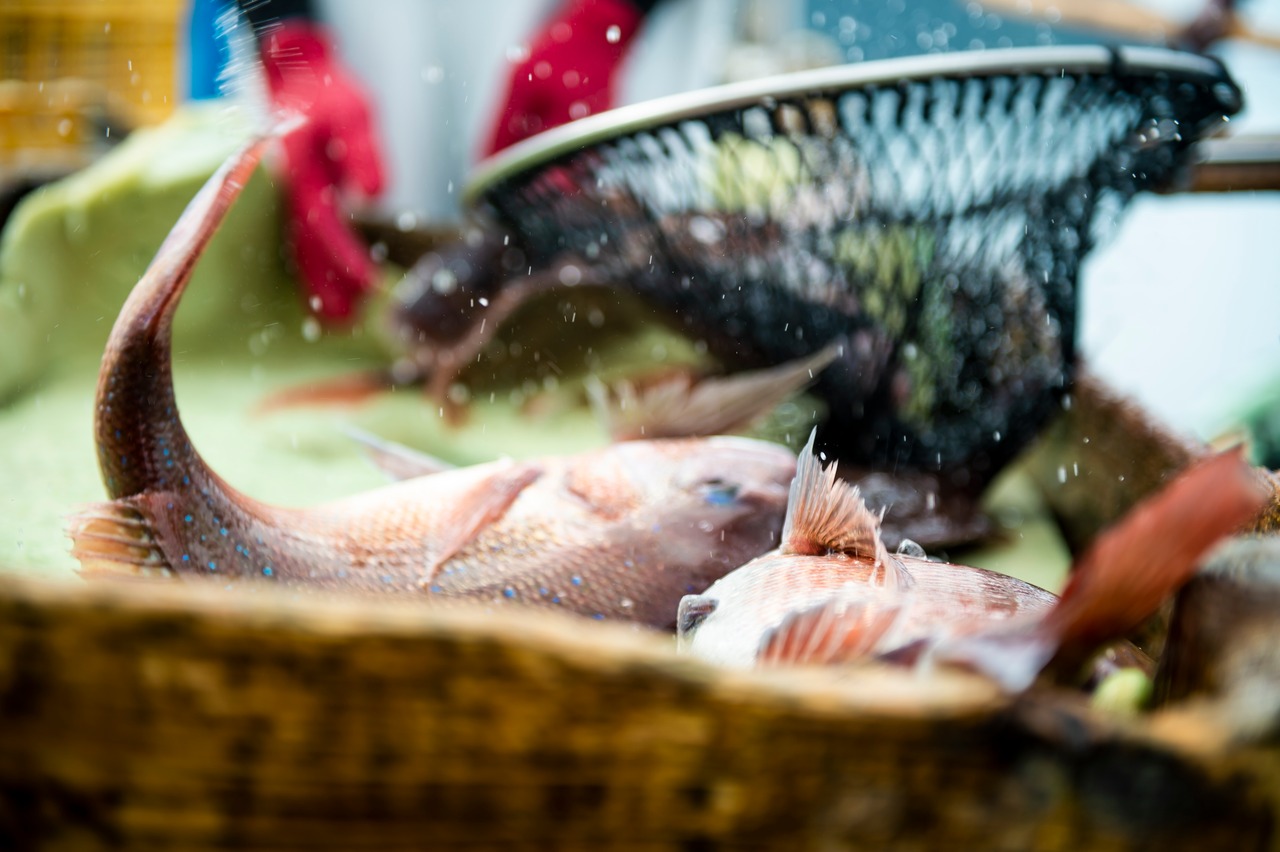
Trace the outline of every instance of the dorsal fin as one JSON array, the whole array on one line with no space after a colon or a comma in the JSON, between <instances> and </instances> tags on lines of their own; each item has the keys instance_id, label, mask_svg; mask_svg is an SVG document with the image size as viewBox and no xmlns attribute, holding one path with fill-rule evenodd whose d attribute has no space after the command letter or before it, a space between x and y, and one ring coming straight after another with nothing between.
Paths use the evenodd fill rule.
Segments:
<instances>
[{"instance_id":1,"label":"dorsal fin","mask_svg":"<svg viewBox=\"0 0 1280 852\"><path fill-rule=\"evenodd\" d=\"M814 449L816 434L815 429L798 457L796 474L791 484L787 513L782 534L781 551L796 555L819 555L841 553L873 560L879 565L886 565L892 573L902 569L897 560L890 560L879 534L880 518L868 509L857 488L837 478L837 465L823 466Z\"/></svg>"}]
</instances>

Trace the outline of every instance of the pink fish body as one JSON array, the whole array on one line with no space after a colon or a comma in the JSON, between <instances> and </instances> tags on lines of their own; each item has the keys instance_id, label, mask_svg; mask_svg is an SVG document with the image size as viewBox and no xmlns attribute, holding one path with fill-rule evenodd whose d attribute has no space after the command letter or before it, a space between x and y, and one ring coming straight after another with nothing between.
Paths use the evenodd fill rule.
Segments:
<instances>
[{"instance_id":1,"label":"pink fish body","mask_svg":"<svg viewBox=\"0 0 1280 852\"><path fill-rule=\"evenodd\" d=\"M1240 457L1225 453L1199 463L1125 517L1080 557L1063 599L1014 578L973 567L934 562L913 555L888 553L879 539L879 518L867 509L856 489L836 479L834 465L825 470L812 452L812 439L798 462L780 547L718 580L703 593L682 599L677 621L680 650L715 663L741 668L775 664L838 664L878 658L910 663L927 658L983 671L1012 691L1027 687L1056 653L1082 654L1136 626L1193 573L1203 552L1257 514L1267 497Z\"/></svg>"},{"instance_id":2,"label":"pink fish body","mask_svg":"<svg viewBox=\"0 0 1280 852\"><path fill-rule=\"evenodd\" d=\"M634 441L562 458L498 462L418 476L323 506L296 510L269 506L239 493L209 469L192 445L177 412L171 374L171 320L195 262L260 157L265 140L256 141L234 156L193 200L121 311L102 362L95 420L100 465L111 501L91 506L72 518L69 532L84 571L213 578L226 585L271 582L301 589L415 596L424 600L475 599L553 607L596 617L616 617L662 627L673 624L679 599L775 544L795 463L790 450L764 442L735 438Z\"/></svg>"}]
</instances>

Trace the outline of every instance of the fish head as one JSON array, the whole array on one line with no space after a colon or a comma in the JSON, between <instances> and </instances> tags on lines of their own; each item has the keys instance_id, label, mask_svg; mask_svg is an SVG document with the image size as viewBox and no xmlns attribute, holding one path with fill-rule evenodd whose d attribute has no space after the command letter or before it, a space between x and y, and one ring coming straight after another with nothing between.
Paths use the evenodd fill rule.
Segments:
<instances>
[{"instance_id":1,"label":"fish head","mask_svg":"<svg viewBox=\"0 0 1280 852\"><path fill-rule=\"evenodd\" d=\"M703 590L725 574L777 545L786 506L788 484L795 471L795 458L790 450L775 444L750 439L718 436L711 438L620 442L580 458L565 475L564 486L572 502L586 507L601 526L600 536L625 575L643 579L644 593L636 596L635 606L649 608L641 615L652 623L674 626L680 597Z\"/></svg>"},{"instance_id":2,"label":"fish head","mask_svg":"<svg viewBox=\"0 0 1280 852\"><path fill-rule=\"evenodd\" d=\"M707 572L690 580L699 590L735 568L777 545L785 512L788 486L795 469L795 458L790 450L775 444L743 438L717 437L656 442L649 449L655 458L633 467L634 483L644 492L646 508L636 516L660 543L658 548L666 562L691 563L709 557ZM619 446L641 447L640 441Z\"/></svg>"},{"instance_id":3,"label":"fish head","mask_svg":"<svg viewBox=\"0 0 1280 852\"><path fill-rule=\"evenodd\" d=\"M755 665L763 636L771 626L782 620L794 605L795 597L789 580L794 576L802 582L808 557L794 557L771 552L750 561L714 583L703 593L683 596L677 610L677 645L679 651L713 663L735 668L749 668Z\"/></svg>"}]
</instances>

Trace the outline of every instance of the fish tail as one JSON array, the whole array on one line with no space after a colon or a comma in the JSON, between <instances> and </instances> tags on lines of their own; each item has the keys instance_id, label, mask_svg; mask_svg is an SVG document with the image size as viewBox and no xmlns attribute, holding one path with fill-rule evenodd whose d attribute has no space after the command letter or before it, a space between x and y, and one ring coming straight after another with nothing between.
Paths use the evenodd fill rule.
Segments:
<instances>
[{"instance_id":1,"label":"fish tail","mask_svg":"<svg viewBox=\"0 0 1280 852\"><path fill-rule=\"evenodd\" d=\"M112 501L92 504L71 515L68 520L68 534L72 541L71 555L80 562L82 574L93 576L107 574L140 577L172 577L174 573L154 534L151 519L137 500L126 498Z\"/></svg>"},{"instance_id":2,"label":"fish tail","mask_svg":"<svg viewBox=\"0 0 1280 852\"><path fill-rule=\"evenodd\" d=\"M95 433L101 471L110 497L121 498L166 487L166 470L179 465L190 470L204 465L192 448L177 414L171 370L172 321L182 294L201 255L256 167L271 136L260 136L246 143L213 175L186 208L128 298L115 323L105 351L96 394Z\"/></svg>"},{"instance_id":3,"label":"fish tail","mask_svg":"<svg viewBox=\"0 0 1280 852\"><path fill-rule=\"evenodd\" d=\"M1029 687L1046 666L1069 678L1105 643L1123 637L1156 612L1160 605L1194 575L1208 550L1258 516L1268 498L1259 478L1237 451L1228 451L1194 464L1156 494L1143 501L1102 534L1076 562L1059 602L1040 622L992 630L941 644L937 657L982 671L1013 693Z\"/></svg>"},{"instance_id":4,"label":"fish tail","mask_svg":"<svg viewBox=\"0 0 1280 852\"><path fill-rule=\"evenodd\" d=\"M1044 627L1062 643L1064 653L1078 647L1092 649L1102 642L1124 635L1154 613L1159 605L1194 575L1206 553L1223 539L1240 530L1261 513L1271 495L1255 470L1246 463L1240 450L1229 450L1193 464L1157 493L1142 502L1101 535L1077 561L1058 605L1046 618Z\"/></svg>"}]
</instances>

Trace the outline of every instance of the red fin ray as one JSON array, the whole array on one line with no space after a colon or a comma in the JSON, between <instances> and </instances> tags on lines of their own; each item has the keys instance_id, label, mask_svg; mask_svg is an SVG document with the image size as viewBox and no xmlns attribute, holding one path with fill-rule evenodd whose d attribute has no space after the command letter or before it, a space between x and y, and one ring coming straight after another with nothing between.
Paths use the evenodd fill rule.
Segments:
<instances>
[{"instance_id":1,"label":"red fin ray","mask_svg":"<svg viewBox=\"0 0 1280 852\"><path fill-rule=\"evenodd\" d=\"M837 479L837 466L833 464L824 468L814 451L816 429L799 455L796 473L791 485L787 513L782 534L781 552L798 555L822 555L834 552L875 560L876 564L886 566L885 583L896 585L897 581L905 578L905 570L897 560L890 560L879 534L880 518L866 507L857 487Z\"/></svg>"},{"instance_id":2,"label":"red fin ray","mask_svg":"<svg viewBox=\"0 0 1280 852\"><path fill-rule=\"evenodd\" d=\"M909 604L906 598L843 592L818 605L790 614L777 626L763 636L756 663L761 666L785 664L833 665L871 658L890 637Z\"/></svg>"}]
</instances>

